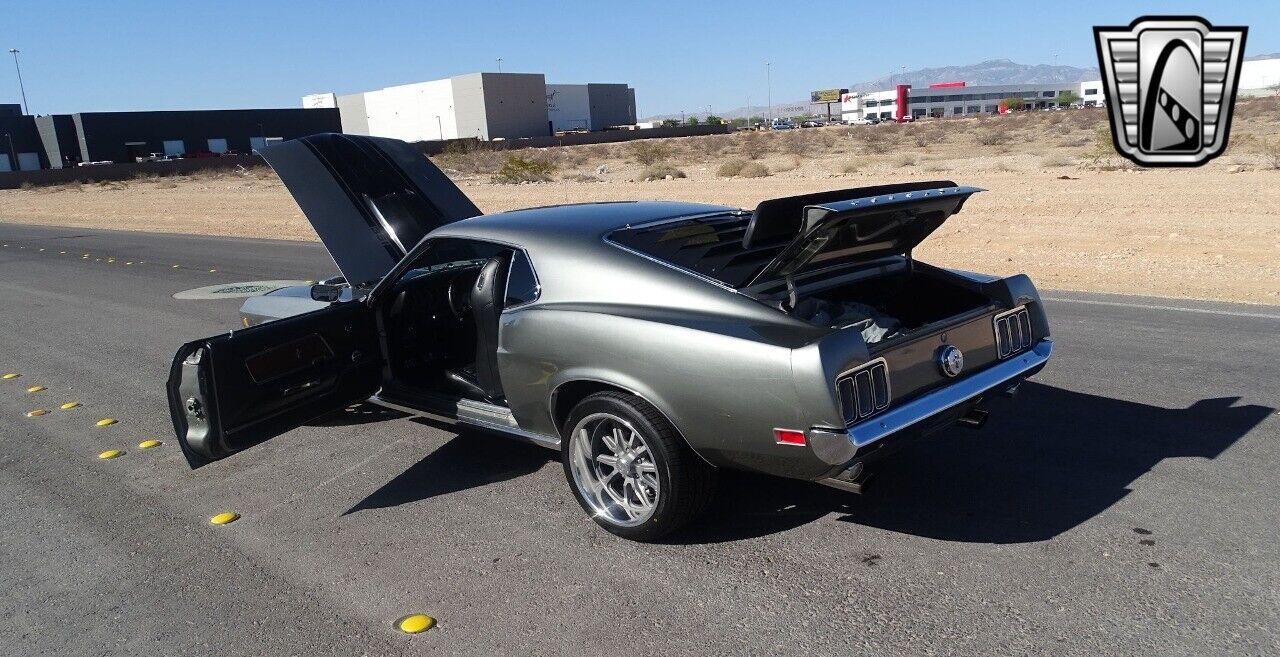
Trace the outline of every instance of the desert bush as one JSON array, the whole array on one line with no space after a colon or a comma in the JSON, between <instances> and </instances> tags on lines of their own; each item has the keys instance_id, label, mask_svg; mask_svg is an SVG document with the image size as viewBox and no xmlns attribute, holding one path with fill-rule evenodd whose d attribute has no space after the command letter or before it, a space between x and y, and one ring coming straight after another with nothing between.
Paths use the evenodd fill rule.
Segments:
<instances>
[{"instance_id":1,"label":"desert bush","mask_svg":"<svg viewBox=\"0 0 1280 657\"><path fill-rule=\"evenodd\" d=\"M893 162L895 166L899 167L912 166L916 165L917 161L914 155L904 153L896 156Z\"/></svg>"},{"instance_id":2,"label":"desert bush","mask_svg":"<svg viewBox=\"0 0 1280 657\"><path fill-rule=\"evenodd\" d=\"M841 171L846 174L851 174L856 173L860 170L861 166L860 162L854 161L850 161L845 163L841 166Z\"/></svg>"},{"instance_id":3,"label":"desert bush","mask_svg":"<svg viewBox=\"0 0 1280 657\"><path fill-rule=\"evenodd\" d=\"M609 159L612 155L612 151L609 145L605 144L591 144L577 147L582 154L587 158L591 160L598 160Z\"/></svg>"},{"instance_id":4,"label":"desert bush","mask_svg":"<svg viewBox=\"0 0 1280 657\"><path fill-rule=\"evenodd\" d=\"M1074 164L1074 159L1066 155L1052 154L1041 159L1040 163L1042 167L1052 168L1053 167L1064 167Z\"/></svg>"},{"instance_id":5,"label":"desert bush","mask_svg":"<svg viewBox=\"0 0 1280 657\"><path fill-rule=\"evenodd\" d=\"M934 161L925 164L922 168L924 172L947 172L953 170L943 162Z\"/></svg>"},{"instance_id":6,"label":"desert bush","mask_svg":"<svg viewBox=\"0 0 1280 657\"><path fill-rule=\"evenodd\" d=\"M667 160L672 154L672 147L663 140L649 139L635 140L629 144L630 157L638 163L648 166Z\"/></svg>"},{"instance_id":7,"label":"desert bush","mask_svg":"<svg viewBox=\"0 0 1280 657\"><path fill-rule=\"evenodd\" d=\"M813 133L818 145L825 150L829 150L835 146L840 136L838 132L829 128L824 128L815 131Z\"/></svg>"},{"instance_id":8,"label":"desert bush","mask_svg":"<svg viewBox=\"0 0 1280 657\"><path fill-rule=\"evenodd\" d=\"M975 142L980 145L989 146L1004 145L1012 142L1013 132L1012 127L1007 124L997 124L984 127L976 132L974 136Z\"/></svg>"},{"instance_id":9,"label":"desert bush","mask_svg":"<svg viewBox=\"0 0 1280 657\"><path fill-rule=\"evenodd\" d=\"M24 190L31 190L36 186L32 182L28 181L24 181L19 185L19 189Z\"/></svg>"},{"instance_id":10,"label":"desert bush","mask_svg":"<svg viewBox=\"0 0 1280 657\"><path fill-rule=\"evenodd\" d=\"M754 160L758 159L766 155L772 151L774 145L770 134L765 132L754 131L741 134L738 141L738 150L740 154L749 159Z\"/></svg>"},{"instance_id":11,"label":"desert bush","mask_svg":"<svg viewBox=\"0 0 1280 657\"><path fill-rule=\"evenodd\" d=\"M596 176L579 172L575 172L562 176L562 180L581 183L592 183L601 182L600 178Z\"/></svg>"},{"instance_id":12,"label":"desert bush","mask_svg":"<svg viewBox=\"0 0 1280 657\"><path fill-rule=\"evenodd\" d=\"M862 150L873 153L884 153L888 151L893 144L892 135L888 132L889 128L882 128L879 126L864 126L865 129L857 132L856 136L861 145Z\"/></svg>"},{"instance_id":13,"label":"desert bush","mask_svg":"<svg viewBox=\"0 0 1280 657\"><path fill-rule=\"evenodd\" d=\"M470 149L466 147L456 147L451 152L449 148L460 142L453 142L447 147L445 152L432 158L441 169L447 169L469 174L480 174L493 173L503 166L507 158L502 152L485 149Z\"/></svg>"},{"instance_id":14,"label":"desert bush","mask_svg":"<svg viewBox=\"0 0 1280 657\"><path fill-rule=\"evenodd\" d=\"M555 147L549 148L544 151L549 161L553 162L561 166L580 166L586 163L588 159L585 153L575 147Z\"/></svg>"},{"instance_id":15,"label":"desert bush","mask_svg":"<svg viewBox=\"0 0 1280 657\"><path fill-rule=\"evenodd\" d=\"M1269 97L1256 97L1241 99L1237 101L1234 111L1237 117L1241 119L1266 119L1275 120L1280 117L1280 96L1271 96Z\"/></svg>"},{"instance_id":16,"label":"desert bush","mask_svg":"<svg viewBox=\"0 0 1280 657\"><path fill-rule=\"evenodd\" d=\"M714 156L719 154L726 150L731 144L731 138L727 135L710 135L702 137L694 137L690 142L689 146L708 156Z\"/></svg>"},{"instance_id":17,"label":"desert bush","mask_svg":"<svg viewBox=\"0 0 1280 657\"><path fill-rule=\"evenodd\" d=\"M645 180L659 180L664 179L669 176L674 179L677 178L686 178L687 176L685 172L671 165L662 163L659 163L648 166L641 172L640 177Z\"/></svg>"},{"instance_id":18,"label":"desert bush","mask_svg":"<svg viewBox=\"0 0 1280 657\"><path fill-rule=\"evenodd\" d=\"M1264 166L1269 169L1274 170L1280 170L1280 138L1270 139L1260 139L1260 150L1264 159Z\"/></svg>"},{"instance_id":19,"label":"desert bush","mask_svg":"<svg viewBox=\"0 0 1280 657\"><path fill-rule=\"evenodd\" d=\"M547 160L534 157L524 157L517 155L510 155L499 170L493 175L493 182L497 183L512 184L527 182L544 182L551 180L551 175L555 170L555 165Z\"/></svg>"},{"instance_id":20,"label":"desert bush","mask_svg":"<svg viewBox=\"0 0 1280 657\"><path fill-rule=\"evenodd\" d=\"M812 145L809 140L808 136L803 130L794 130L787 134L783 135L781 146L783 152L791 155L802 156L809 154L812 149Z\"/></svg>"},{"instance_id":21,"label":"desert bush","mask_svg":"<svg viewBox=\"0 0 1280 657\"><path fill-rule=\"evenodd\" d=\"M739 177L752 178L766 177L771 175L770 169L764 165L758 162L748 162L738 173Z\"/></svg>"},{"instance_id":22,"label":"desert bush","mask_svg":"<svg viewBox=\"0 0 1280 657\"><path fill-rule=\"evenodd\" d=\"M1109 126L1100 126L1095 129L1090 149L1084 154L1090 166L1101 169L1113 159L1116 155L1114 144Z\"/></svg>"},{"instance_id":23,"label":"desert bush","mask_svg":"<svg viewBox=\"0 0 1280 657\"><path fill-rule=\"evenodd\" d=\"M744 159L736 158L723 162L717 170L717 175L721 177L733 177L738 175L748 162Z\"/></svg>"}]
</instances>

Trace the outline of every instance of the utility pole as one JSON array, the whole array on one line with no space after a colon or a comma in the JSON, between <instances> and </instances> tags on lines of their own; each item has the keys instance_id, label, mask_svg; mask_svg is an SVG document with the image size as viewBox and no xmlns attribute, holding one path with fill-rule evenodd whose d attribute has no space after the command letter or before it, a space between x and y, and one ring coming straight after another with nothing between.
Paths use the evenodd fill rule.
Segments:
<instances>
[{"instance_id":1,"label":"utility pole","mask_svg":"<svg viewBox=\"0 0 1280 657\"><path fill-rule=\"evenodd\" d=\"M18 57L19 49L11 48L8 52L12 54L14 59L21 95L24 114L29 114L29 106L25 94L25 90L21 74Z\"/></svg>"},{"instance_id":2,"label":"utility pole","mask_svg":"<svg viewBox=\"0 0 1280 657\"><path fill-rule=\"evenodd\" d=\"M497 67L497 72L501 74L502 68L502 63L503 59L502 57L498 57L497 59L496 57Z\"/></svg>"},{"instance_id":3,"label":"utility pole","mask_svg":"<svg viewBox=\"0 0 1280 657\"><path fill-rule=\"evenodd\" d=\"M766 62L767 92L767 103L766 124L770 123L772 119L771 88L771 62Z\"/></svg>"}]
</instances>

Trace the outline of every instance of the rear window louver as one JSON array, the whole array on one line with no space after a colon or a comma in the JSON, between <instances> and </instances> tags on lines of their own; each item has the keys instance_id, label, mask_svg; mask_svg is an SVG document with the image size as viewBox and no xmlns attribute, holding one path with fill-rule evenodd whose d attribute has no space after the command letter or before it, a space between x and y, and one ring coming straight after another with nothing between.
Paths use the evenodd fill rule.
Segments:
<instances>
[{"instance_id":1,"label":"rear window louver","mask_svg":"<svg viewBox=\"0 0 1280 657\"><path fill-rule=\"evenodd\" d=\"M1031 346L1032 334L1028 310L1024 305L1014 309L995 316L993 320L993 325L998 356L1002 360Z\"/></svg>"},{"instance_id":2,"label":"rear window louver","mask_svg":"<svg viewBox=\"0 0 1280 657\"><path fill-rule=\"evenodd\" d=\"M841 375L837 379L837 385L843 416L847 426L867 418L888 407L891 399L886 363L883 359L878 359Z\"/></svg>"}]
</instances>

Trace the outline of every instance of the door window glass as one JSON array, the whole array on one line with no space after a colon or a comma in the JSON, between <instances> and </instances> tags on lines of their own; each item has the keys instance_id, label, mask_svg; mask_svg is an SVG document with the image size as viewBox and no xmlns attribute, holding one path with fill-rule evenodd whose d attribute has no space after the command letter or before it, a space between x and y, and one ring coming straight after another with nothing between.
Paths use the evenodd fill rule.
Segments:
<instances>
[{"instance_id":1,"label":"door window glass","mask_svg":"<svg viewBox=\"0 0 1280 657\"><path fill-rule=\"evenodd\" d=\"M540 286L527 255L523 250L515 250L510 267L506 295L504 306L509 307L530 302L536 299L540 292Z\"/></svg>"}]
</instances>

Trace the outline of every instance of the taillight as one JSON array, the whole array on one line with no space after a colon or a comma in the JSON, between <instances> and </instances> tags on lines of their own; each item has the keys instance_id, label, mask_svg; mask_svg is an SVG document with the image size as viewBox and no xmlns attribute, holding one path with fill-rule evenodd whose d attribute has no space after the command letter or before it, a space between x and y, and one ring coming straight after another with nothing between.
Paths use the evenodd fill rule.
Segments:
<instances>
[{"instance_id":1,"label":"taillight","mask_svg":"<svg viewBox=\"0 0 1280 657\"><path fill-rule=\"evenodd\" d=\"M878 359L841 375L836 381L844 420L848 425L868 417L888 407L891 397L887 374L887 366L884 359Z\"/></svg>"}]
</instances>

